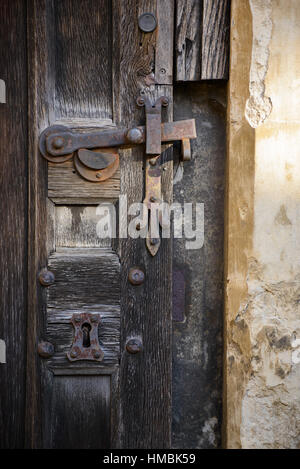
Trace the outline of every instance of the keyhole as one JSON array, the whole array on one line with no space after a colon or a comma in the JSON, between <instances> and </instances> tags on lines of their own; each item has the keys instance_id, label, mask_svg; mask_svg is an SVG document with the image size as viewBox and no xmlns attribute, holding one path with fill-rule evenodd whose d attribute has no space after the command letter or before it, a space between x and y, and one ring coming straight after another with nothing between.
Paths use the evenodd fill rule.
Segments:
<instances>
[{"instance_id":1,"label":"keyhole","mask_svg":"<svg viewBox=\"0 0 300 469\"><path fill-rule=\"evenodd\" d=\"M85 323L82 325L83 339L82 344L84 348L89 348L91 344L90 339L90 333L91 327L89 323Z\"/></svg>"}]
</instances>

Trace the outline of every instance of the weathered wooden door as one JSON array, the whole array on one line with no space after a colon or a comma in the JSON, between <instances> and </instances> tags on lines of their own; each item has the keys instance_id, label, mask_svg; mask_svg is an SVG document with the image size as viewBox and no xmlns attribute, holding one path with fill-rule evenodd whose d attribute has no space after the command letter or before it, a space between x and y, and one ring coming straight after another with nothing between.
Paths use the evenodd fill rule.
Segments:
<instances>
[{"instance_id":1,"label":"weathered wooden door","mask_svg":"<svg viewBox=\"0 0 300 469\"><path fill-rule=\"evenodd\" d=\"M102 239L97 235L98 205L105 202L113 203L117 212L126 195L128 207L144 199L146 158L144 145L120 150L120 169L104 182L92 183L79 176L71 160L59 164L48 162L41 157L38 144L41 132L51 125L62 125L79 132L124 128L145 124L145 109L137 107L136 100L141 95L154 101L163 95L169 98L169 105L161 111L163 121L173 121L173 85L175 80L184 81L226 77L227 55L216 40L213 51L201 40L202 28L198 33L192 21L193 47L177 55L177 75L173 74L174 46L182 41L190 46L188 17L198 19L203 2L187 2L189 7L184 11L184 2L169 0L28 0L28 2L4 1L1 6L6 22L3 35L5 79L7 83L7 107L0 110L5 119L5 140L1 136L4 186L4 209L9 205L3 248L3 268L7 269L2 285L4 293L1 337L6 337L7 353L13 355L2 375L7 391L3 390L1 444L5 447L66 448L165 448L171 447L172 327L172 239L163 238L156 256L151 256L142 237L135 239L117 230L117 239ZM76 317L101 316L98 333L103 360L69 360L76 329ZM173 148L163 144L161 160L163 200L171 203L173 199ZM139 29L138 19L145 11L155 14L157 24L150 33ZM206 23L225 27L222 17L228 18L228 2L221 1L216 15ZM128 278L132 267L138 267L146 276L140 285L133 285ZM87 319L84 325L85 347L89 348L93 325ZM138 345L138 353L131 353L128 342L134 339ZM47 272L53 273L56 280L45 278ZM202 43L202 75L199 56ZM12 385L12 372L17 385ZM9 195L14 187L14 198ZM14 410L6 413L4 407ZM221 157L224 162L222 142Z\"/></svg>"}]
</instances>

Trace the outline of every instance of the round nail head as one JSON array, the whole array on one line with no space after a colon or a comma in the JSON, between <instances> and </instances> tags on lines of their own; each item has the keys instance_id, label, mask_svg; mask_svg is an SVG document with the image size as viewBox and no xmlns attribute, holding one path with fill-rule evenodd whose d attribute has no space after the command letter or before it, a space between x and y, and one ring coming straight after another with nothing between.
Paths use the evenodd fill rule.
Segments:
<instances>
[{"instance_id":1,"label":"round nail head","mask_svg":"<svg viewBox=\"0 0 300 469\"><path fill-rule=\"evenodd\" d=\"M40 272L39 276L39 280L40 284L47 287L48 286L52 285L55 281L55 278L54 273L46 269L44 269Z\"/></svg>"},{"instance_id":2,"label":"round nail head","mask_svg":"<svg viewBox=\"0 0 300 469\"><path fill-rule=\"evenodd\" d=\"M145 278L145 274L144 273L141 269L137 268L131 268L128 275L129 281L132 285L140 285L144 282Z\"/></svg>"},{"instance_id":3,"label":"round nail head","mask_svg":"<svg viewBox=\"0 0 300 469\"><path fill-rule=\"evenodd\" d=\"M79 353L75 350L73 350L70 352L70 356L73 358L76 358L78 354Z\"/></svg>"},{"instance_id":4,"label":"round nail head","mask_svg":"<svg viewBox=\"0 0 300 469\"><path fill-rule=\"evenodd\" d=\"M61 149L64 145L64 141L62 137L56 137L53 141L53 147L56 149Z\"/></svg>"},{"instance_id":5,"label":"round nail head","mask_svg":"<svg viewBox=\"0 0 300 469\"><path fill-rule=\"evenodd\" d=\"M99 359L101 355L100 353L101 352L97 350L93 350L93 355L95 359Z\"/></svg>"},{"instance_id":6,"label":"round nail head","mask_svg":"<svg viewBox=\"0 0 300 469\"><path fill-rule=\"evenodd\" d=\"M142 351L142 342L138 339L134 338L127 341L126 346L126 351L131 354L136 354Z\"/></svg>"},{"instance_id":7,"label":"round nail head","mask_svg":"<svg viewBox=\"0 0 300 469\"><path fill-rule=\"evenodd\" d=\"M139 17L138 22L139 28L145 33L153 32L156 29L157 25L157 21L155 15L152 13L146 12L148 13L144 13Z\"/></svg>"},{"instance_id":8,"label":"round nail head","mask_svg":"<svg viewBox=\"0 0 300 469\"><path fill-rule=\"evenodd\" d=\"M49 342L43 341L38 344L38 354L43 358L50 358L54 353L54 345Z\"/></svg>"},{"instance_id":9,"label":"round nail head","mask_svg":"<svg viewBox=\"0 0 300 469\"><path fill-rule=\"evenodd\" d=\"M133 128L128 131L126 136L128 141L131 143L136 144L138 144L142 142L143 140L143 136L141 130L137 128Z\"/></svg>"}]
</instances>

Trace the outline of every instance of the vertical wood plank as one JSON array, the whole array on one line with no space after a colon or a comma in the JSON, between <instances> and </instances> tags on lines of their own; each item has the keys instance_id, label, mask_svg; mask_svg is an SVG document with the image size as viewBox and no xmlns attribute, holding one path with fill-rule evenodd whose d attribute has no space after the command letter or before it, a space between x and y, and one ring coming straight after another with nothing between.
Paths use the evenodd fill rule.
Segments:
<instances>
[{"instance_id":1,"label":"vertical wood plank","mask_svg":"<svg viewBox=\"0 0 300 469\"><path fill-rule=\"evenodd\" d=\"M230 9L230 0L176 0L176 31L175 35L176 71L176 81L194 81L220 79L228 79L229 47Z\"/></svg>"},{"instance_id":2,"label":"vertical wood plank","mask_svg":"<svg viewBox=\"0 0 300 469\"><path fill-rule=\"evenodd\" d=\"M224 79L228 79L229 55L229 39L230 17L230 0L203 0L203 12L202 57L201 80Z\"/></svg>"},{"instance_id":3,"label":"vertical wood plank","mask_svg":"<svg viewBox=\"0 0 300 469\"><path fill-rule=\"evenodd\" d=\"M176 0L176 31L175 36L176 80L179 81L192 81L199 80L201 75L201 50L202 28L202 16L203 0Z\"/></svg>"},{"instance_id":4,"label":"vertical wood plank","mask_svg":"<svg viewBox=\"0 0 300 469\"><path fill-rule=\"evenodd\" d=\"M46 0L29 0L27 13L28 23L28 77L30 85L28 92L28 133L29 137L28 144L29 203L28 214L28 295L27 350L26 415L26 447L40 447L42 439L42 411L40 389L40 361L37 351L37 344L42 339L45 332L46 309L45 290L37 280L39 271L47 265L47 240L49 245L51 243L47 236L47 162L42 159L38 150L38 139L41 131L48 126L53 118L53 111L50 105L53 87L52 66L53 62L49 46L49 25L53 25L51 3Z\"/></svg>"},{"instance_id":5,"label":"vertical wood plank","mask_svg":"<svg viewBox=\"0 0 300 469\"><path fill-rule=\"evenodd\" d=\"M25 400L26 321L27 247L27 222L26 217L27 203L27 84L26 41L26 7L25 2L16 0L2 0L0 4L1 79L6 83L6 103L0 103L0 184L1 192L0 203L1 225L0 262L1 279L0 286L0 339L4 340L6 345L6 363L0 365L0 448L21 448L24 443L24 422Z\"/></svg>"},{"instance_id":6,"label":"vertical wood plank","mask_svg":"<svg viewBox=\"0 0 300 469\"><path fill-rule=\"evenodd\" d=\"M167 85L173 85L173 48L174 26L174 0L157 0L157 19L158 23L157 40L155 58L155 80L156 84Z\"/></svg>"},{"instance_id":7,"label":"vertical wood plank","mask_svg":"<svg viewBox=\"0 0 300 469\"><path fill-rule=\"evenodd\" d=\"M55 41L53 45L56 54L55 73L55 89L56 93L55 106L57 118L94 118L111 119L112 109L111 80L111 61L112 53L110 41L111 37L111 20L110 16L111 4L109 0L65 0L61 2L54 2L55 28Z\"/></svg>"},{"instance_id":8,"label":"vertical wood plank","mask_svg":"<svg viewBox=\"0 0 300 469\"><path fill-rule=\"evenodd\" d=\"M119 446L123 448L166 448L170 446L171 400L171 240L164 239L157 255L153 259L146 248L144 239L120 238L119 252L121 261L121 346L120 381L120 405ZM130 0L126 2L115 0L114 5L114 23L116 28L115 37L120 37L120 43L116 45L122 58L119 77L115 77L115 95L119 96L115 111L121 119L121 125L132 125L136 123L145 123L145 110L136 107L136 98L141 92L154 99L165 93L172 99L172 86L149 86L148 78L154 60L155 34L140 35L137 22L139 14L155 7L154 2ZM140 147L133 150L126 150L121 157L121 193L127 196L128 205L134 202L142 202L144 185L143 154L144 149ZM172 201L172 160L165 164L163 184L165 201ZM144 284L138 287L131 285L128 280L128 270L134 265L139 266L145 271L146 279ZM127 339L138 336L143 342L143 351L135 356L125 351ZM164 119L172 119L172 103L164 115Z\"/></svg>"}]
</instances>

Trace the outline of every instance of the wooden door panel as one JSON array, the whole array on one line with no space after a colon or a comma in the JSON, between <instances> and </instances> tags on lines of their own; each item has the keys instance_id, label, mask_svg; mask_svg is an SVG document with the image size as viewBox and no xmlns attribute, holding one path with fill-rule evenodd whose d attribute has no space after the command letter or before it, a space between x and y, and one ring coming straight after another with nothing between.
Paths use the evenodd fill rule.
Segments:
<instances>
[{"instance_id":1,"label":"wooden door panel","mask_svg":"<svg viewBox=\"0 0 300 469\"><path fill-rule=\"evenodd\" d=\"M100 217L97 211L97 206L93 205L92 206L88 205L84 206L80 205L56 205L54 209L55 238L54 240L56 248L76 248L111 248L112 243L110 238L100 238L97 234L97 225L99 222Z\"/></svg>"},{"instance_id":2,"label":"wooden door panel","mask_svg":"<svg viewBox=\"0 0 300 469\"><path fill-rule=\"evenodd\" d=\"M111 402L111 377L108 375L94 374L96 375L81 374L67 375L51 374L48 377L48 381L45 380L45 384L51 387L51 393L46 400L43 430L44 439L43 444L44 448L61 449L75 448L93 449L106 448L110 446L111 420L110 412Z\"/></svg>"},{"instance_id":3,"label":"wooden door panel","mask_svg":"<svg viewBox=\"0 0 300 469\"><path fill-rule=\"evenodd\" d=\"M74 120L87 119L87 125L91 125L89 119L97 120L96 125L100 125L98 120L111 121L113 112L112 103L112 2L108 0L66 0L53 2L53 16L54 20L53 37L54 42L51 48L54 54L55 119L59 121L66 121L74 124Z\"/></svg>"},{"instance_id":4,"label":"wooden door panel","mask_svg":"<svg viewBox=\"0 0 300 469\"><path fill-rule=\"evenodd\" d=\"M151 1L94 1L83 2L79 0L60 2L29 0L29 32L30 62L33 66L33 80L30 98L30 149L31 153L30 180L31 219L30 228L31 258L29 293L31 300L30 321L33 327L28 332L28 375L33 379L27 394L27 427L28 445L36 447L168 447L170 443L171 399L171 241L164 239L159 253L154 260L146 249L144 240L120 239L116 253L108 243L99 241L95 232L96 212L92 206L104 201L115 202L120 193L127 196L128 204L143 201L144 179L144 149L125 150L120 153L120 170L114 177L101 184L87 183L75 172L72 162L57 165L45 162L37 150L38 137L43 129L52 124L67 125L82 132L111 126L126 127L145 124L145 111L136 107L136 99L142 93L154 99L166 94L170 99L169 109L163 112L163 120L172 120L172 87L172 83L173 2ZM100 313L99 341L105 355L102 362L69 362L66 354L70 349L74 332L70 320L74 312ZM138 27L137 19L144 11L151 11L168 22L167 37L162 29L150 34L143 34ZM170 151L164 146L163 192L166 202L172 199L172 164ZM136 289L128 281L128 270L138 264L146 271L146 284ZM56 282L47 289L36 282L39 270L46 267L55 273ZM48 360L37 356L36 345L43 340L53 343L56 352ZM137 336L143 341L143 351L137 356L126 352L126 341ZM165 74L155 57L158 49L163 50L167 62ZM99 433L101 427L106 436L88 438L87 433ZM78 435L77 423L83 428Z\"/></svg>"},{"instance_id":5,"label":"wooden door panel","mask_svg":"<svg viewBox=\"0 0 300 469\"><path fill-rule=\"evenodd\" d=\"M100 184L88 183L77 174L71 161L61 164L48 163L41 157L38 147L40 133L52 124L65 125L80 132L145 125L145 109L136 107L136 98L141 95L155 100L164 94L171 102L162 114L163 121L173 121L173 62L178 81L226 78L229 0L204 0L200 2L176 0L1 0L1 38L4 46L2 79L6 82L7 104L1 103L1 155L3 234L0 254L3 276L1 296L0 338L6 341L8 361L0 368L1 376L0 440L3 447L78 447L167 448L171 446L172 276L172 240L163 239L158 254L153 258L145 248L145 240L122 237L113 241L99 239L96 229L98 218L96 207L100 202L112 202L117 208L119 195L126 195L128 204L142 202L145 188L145 150L142 145L120 151L120 167L113 177ZM103 317L97 336L105 354L102 362L70 362L66 355L71 346L74 332L70 319L75 312L99 313ZM173 202L173 149L165 144L162 148L162 187L164 202ZM138 26L138 18L144 11L156 14L158 27L152 33L143 33ZM135 265L145 271L145 282L137 288L128 281L128 270ZM55 273L56 282L48 288L39 283L39 272L46 267ZM45 359L38 355L38 344L45 340L53 343L55 351L52 357ZM132 338L142 341L142 353L129 354L125 344ZM194 269L197 283L204 285L207 272ZM193 428L179 421L175 445L180 446L182 428ZM177 382L175 407L181 404L180 397L184 384ZM195 313L188 326L194 330L197 322ZM202 174L205 179L208 166L203 166ZM188 446L192 440L188 436L183 443ZM208 134L201 128L200 139ZM198 184L193 176L188 183ZM213 394L211 383L205 387ZM196 32L195 21L201 24ZM219 321L214 330L220 329Z\"/></svg>"},{"instance_id":6,"label":"wooden door panel","mask_svg":"<svg viewBox=\"0 0 300 469\"><path fill-rule=\"evenodd\" d=\"M100 184L94 184L82 179L75 171L72 162L67 162L59 165L49 163L48 172L48 197L56 204L98 204L105 200L113 201L120 195L120 173L119 168L112 177Z\"/></svg>"},{"instance_id":7,"label":"wooden door panel","mask_svg":"<svg viewBox=\"0 0 300 469\"><path fill-rule=\"evenodd\" d=\"M90 249L58 248L49 258L49 268L55 275L55 283L49 287L47 297L47 331L46 340L56 345L56 352L52 358L47 361L50 368L59 367L76 370L80 367L86 369L95 366L95 362L82 362L70 363L67 358L67 353L71 347L74 336L74 329L70 321L74 313L95 313L101 315L101 322L98 330L100 345L104 353L103 361L96 366L110 366L118 364L119 360L120 312L120 268L118 256L110 250L102 249Z\"/></svg>"}]
</instances>

